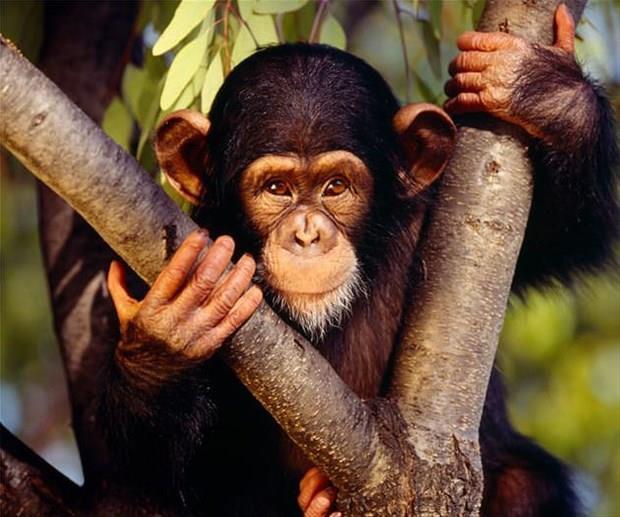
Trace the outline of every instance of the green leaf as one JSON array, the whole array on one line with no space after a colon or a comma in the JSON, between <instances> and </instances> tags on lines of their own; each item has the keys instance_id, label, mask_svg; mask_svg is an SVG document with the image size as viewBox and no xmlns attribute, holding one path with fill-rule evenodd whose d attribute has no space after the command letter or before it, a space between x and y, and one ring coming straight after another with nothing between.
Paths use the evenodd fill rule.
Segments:
<instances>
[{"instance_id":1,"label":"green leaf","mask_svg":"<svg viewBox=\"0 0 620 517\"><path fill-rule=\"evenodd\" d=\"M206 18L208 13L214 5L215 0L182 0L177 8L171 21L155 44L152 50L154 55L160 55L170 50L176 45L185 37L200 23Z\"/></svg>"},{"instance_id":2,"label":"green leaf","mask_svg":"<svg viewBox=\"0 0 620 517\"><path fill-rule=\"evenodd\" d=\"M133 129L133 119L129 111L126 106L119 97L114 97L105 113L102 123L102 128L109 137L126 150L128 150Z\"/></svg>"},{"instance_id":3,"label":"green leaf","mask_svg":"<svg viewBox=\"0 0 620 517\"><path fill-rule=\"evenodd\" d=\"M329 13L324 20L321 29L319 41L322 43L327 44L342 50L346 50L347 38L344 30L336 18Z\"/></svg>"},{"instance_id":4,"label":"green leaf","mask_svg":"<svg viewBox=\"0 0 620 517\"><path fill-rule=\"evenodd\" d=\"M426 21L422 23L422 34L429 63L430 66L434 74L437 78L441 78L441 62L439 41L435 34L434 30L431 23Z\"/></svg>"},{"instance_id":5,"label":"green leaf","mask_svg":"<svg viewBox=\"0 0 620 517\"><path fill-rule=\"evenodd\" d=\"M255 3L247 1L242 1L239 3L240 13L245 22L242 26L240 30L234 45L231 57L233 68L256 50L258 46L265 46L279 42L273 17L269 15L259 15L254 13L252 9Z\"/></svg>"},{"instance_id":6,"label":"green leaf","mask_svg":"<svg viewBox=\"0 0 620 517\"><path fill-rule=\"evenodd\" d=\"M163 110L170 108L177 99L183 90L195 75L204 59L206 49L209 37L212 32L210 28L203 31L193 40L180 50L171 65L167 75L161 98L160 105Z\"/></svg>"},{"instance_id":7,"label":"green leaf","mask_svg":"<svg viewBox=\"0 0 620 517\"><path fill-rule=\"evenodd\" d=\"M250 55L255 52L257 47L247 27L243 26L240 31L235 41L231 56L232 66L234 67Z\"/></svg>"},{"instance_id":8,"label":"green leaf","mask_svg":"<svg viewBox=\"0 0 620 517\"><path fill-rule=\"evenodd\" d=\"M22 0L20 1L2 1L0 4L0 33L6 38L10 39L30 61L36 63L40 47L44 36L43 19L44 15L43 10L43 2L35 0Z\"/></svg>"},{"instance_id":9,"label":"green leaf","mask_svg":"<svg viewBox=\"0 0 620 517\"><path fill-rule=\"evenodd\" d=\"M260 47L279 43L274 20L272 16L266 15L255 15L248 23L251 30Z\"/></svg>"},{"instance_id":10,"label":"green leaf","mask_svg":"<svg viewBox=\"0 0 620 517\"><path fill-rule=\"evenodd\" d=\"M443 0L429 0L427 4L430 16L430 22L432 26L434 34L437 40L441 40L442 30L442 14Z\"/></svg>"},{"instance_id":11,"label":"green leaf","mask_svg":"<svg viewBox=\"0 0 620 517\"><path fill-rule=\"evenodd\" d=\"M171 106L169 111L171 112L183 109L189 108L192 103L197 96L197 92L194 85L193 81L188 83L179 96L175 103Z\"/></svg>"},{"instance_id":12,"label":"green leaf","mask_svg":"<svg viewBox=\"0 0 620 517\"><path fill-rule=\"evenodd\" d=\"M473 27L476 27L481 16L484 8L485 6L486 0L478 0L473 4L472 9L472 21Z\"/></svg>"},{"instance_id":13,"label":"green leaf","mask_svg":"<svg viewBox=\"0 0 620 517\"><path fill-rule=\"evenodd\" d=\"M254 12L258 14L277 14L295 11L302 8L309 0L257 0L256 4L254 7Z\"/></svg>"},{"instance_id":14,"label":"green leaf","mask_svg":"<svg viewBox=\"0 0 620 517\"><path fill-rule=\"evenodd\" d=\"M121 87L122 96L133 116L138 120L139 107L143 89L148 78L148 73L146 69L137 67L130 63L126 67L123 75Z\"/></svg>"},{"instance_id":15,"label":"green leaf","mask_svg":"<svg viewBox=\"0 0 620 517\"><path fill-rule=\"evenodd\" d=\"M417 88L422 96L422 100L428 102L435 103L438 97L428 83L418 74L414 71L412 71L413 78Z\"/></svg>"},{"instance_id":16,"label":"green leaf","mask_svg":"<svg viewBox=\"0 0 620 517\"><path fill-rule=\"evenodd\" d=\"M159 101L165 78L161 78L156 87L155 93L151 99L151 101L145 115L136 155L138 159L142 159L143 152L146 144L149 140L150 134L157 120L160 109L160 103Z\"/></svg>"},{"instance_id":17,"label":"green leaf","mask_svg":"<svg viewBox=\"0 0 620 517\"><path fill-rule=\"evenodd\" d=\"M224 80L224 75L222 61L219 52L214 57L207 70L201 92L201 110L204 114L208 113L217 92L221 86Z\"/></svg>"}]
</instances>

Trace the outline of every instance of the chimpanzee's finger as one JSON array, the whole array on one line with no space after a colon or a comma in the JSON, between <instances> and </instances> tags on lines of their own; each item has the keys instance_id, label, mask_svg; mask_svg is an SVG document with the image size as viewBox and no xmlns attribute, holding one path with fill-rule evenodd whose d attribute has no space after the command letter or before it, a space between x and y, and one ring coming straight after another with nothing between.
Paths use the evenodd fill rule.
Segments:
<instances>
[{"instance_id":1,"label":"chimpanzee's finger","mask_svg":"<svg viewBox=\"0 0 620 517\"><path fill-rule=\"evenodd\" d=\"M335 501L336 495L336 491L334 487L329 487L317 494L312 500L307 508L304 512L304 517L328 517L330 508Z\"/></svg>"},{"instance_id":2,"label":"chimpanzee's finger","mask_svg":"<svg viewBox=\"0 0 620 517\"><path fill-rule=\"evenodd\" d=\"M134 299L129 293L126 286L126 279L125 270L119 261L112 261L108 272L107 281L108 288L122 329L126 327L128 321L135 315L141 303Z\"/></svg>"},{"instance_id":3,"label":"chimpanzee's finger","mask_svg":"<svg viewBox=\"0 0 620 517\"><path fill-rule=\"evenodd\" d=\"M482 74L473 72L468 72L464 73L458 73L453 78L446 82L444 89L445 93L450 97L453 97L462 92L478 92L484 89L485 85Z\"/></svg>"},{"instance_id":4,"label":"chimpanzee's finger","mask_svg":"<svg viewBox=\"0 0 620 517\"><path fill-rule=\"evenodd\" d=\"M444 108L450 115L487 111L478 93L459 93L457 96L450 99L444 103Z\"/></svg>"},{"instance_id":5,"label":"chimpanzee's finger","mask_svg":"<svg viewBox=\"0 0 620 517\"><path fill-rule=\"evenodd\" d=\"M523 40L511 35L501 32L491 32L487 33L470 31L462 34L457 40L457 47L463 51L467 51L476 50L486 52L516 48L520 47L524 44Z\"/></svg>"},{"instance_id":6,"label":"chimpanzee's finger","mask_svg":"<svg viewBox=\"0 0 620 517\"><path fill-rule=\"evenodd\" d=\"M209 249L205 255L186 286L174 302L176 309L182 314L192 311L199 307L203 302L209 298L229 263L233 255L235 246L234 240L228 236L220 236ZM247 287L247 284L240 293Z\"/></svg>"},{"instance_id":7,"label":"chimpanzee's finger","mask_svg":"<svg viewBox=\"0 0 620 517\"><path fill-rule=\"evenodd\" d=\"M306 472L299 485L299 494L297 501L299 506L302 511L306 510L317 493L330 486L329 480L318 468L314 467Z\"/></svg>"},{"instance_id":8,"label":"chimpanzee's finger","mask_svg":"<svg viewBox=\"0 0 620 517\"><path fill-rule=\"evenodd\" d=\"M159 275L144 300L146 304L158 306L168 302L174 297L184 284L188 275L200 253L205 246L208 240L208 233L203 228L193 232L187 237L173 256L169 263Z\"/></svg>"},{"instance_id":9,"label":"chimpanzee's finger","mask_svg":"<svg viewBox=\"0 0 620 517\"><path fill-rule=\"evenodd\" d=\"M462 52L455 57L451 62L448 69L451 76L453 76L458 73L469 72L482 72L496 60L496 57L489 53L478 51L469 51L465 52Z\"/></svg>"},{"instance_id":10,"label":"chimpanzee's finger","mask_svg":"<svg viewBox=\"0 0 620 517\"><path fill-rule=\"evenodd\" d=\"M575 22L569 10L565 4L560 4L557 9L555 15L555 41L554 46L572 54L574 51L575 29Z\"/></svg>"},{"instance_id":11,"label":"chimpanzee's finger","mask_svg":"<svg viewBox=\"0 0 620 517\"><path fill-rule=\"evenodd\" d=\"M255 263L251 256L245 254L227 275L223 278L209 297L204 303L204 307L202 311L202 317L212 325L214 326L224 318L247 289L250 285L252 277L255 271Z\"/></svg>"},{"instance_id":12,"label":"chimpanzee's finger","mask_svg":"<svg viewBox=\"0 0 620 517\"><path fill-rule=\"evenodd\" d=\"M215 342L221 344L231 335L246 322L259 306L263 298L261 289L257 286L253 286L243 294L224 318L210 333L209 341ZM204 346L210 346L199 342L197 349L197 354L204 355Z\"/></svg>"}]
</instances>

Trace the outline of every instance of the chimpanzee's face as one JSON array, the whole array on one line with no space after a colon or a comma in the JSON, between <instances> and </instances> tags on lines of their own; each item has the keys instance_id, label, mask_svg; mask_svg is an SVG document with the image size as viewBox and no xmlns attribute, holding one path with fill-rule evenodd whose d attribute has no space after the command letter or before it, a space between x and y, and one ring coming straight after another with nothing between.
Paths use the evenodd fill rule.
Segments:
<instances>
[{"instance_id":1,"label":"chimpanzee's face","mask_svg":"<svg viewBox=\"0 0 620 517\"><path fill-rule=\"evenodd\" d=\"M172 185L191 202L202 205L200 224L216 224L242 242L257 256L259 278L268 298L313 338L322 336L332 325L340 323L355 299L373 286L373 268L389 267L381 249L394 228L406 223L396 215L413 206L409 202L438 177L451 153L456 128L446 114L436 106L420 104L400 107L383 78L366 63L347 53L321 45L296 44L263 49L244 61L230 73L216 97L208 118L186 110L169 115L157 129L156 149L160 165Z\"/></svg>"},{"instance_id":2,"label":"chimpanzee's face","mask_svg":"<svg viewBox=\"0 0 620 517\"><path fill-rule=\"evenodd\" d=\"M280 308L284 310L309 334L318 338L331 325L338 323L350 308L354 298L364 290L360 272L360 262L356 252L356 240L368 214L373 194L373 177L365 164L351 152L337 150L324 152L307 159L294 154L264 156L252 162L242 173L239 184L241 203L250 226L260 239L262 247L257 258L262 279L268 286L270 296Z\"/></svg>"}]
</instances>

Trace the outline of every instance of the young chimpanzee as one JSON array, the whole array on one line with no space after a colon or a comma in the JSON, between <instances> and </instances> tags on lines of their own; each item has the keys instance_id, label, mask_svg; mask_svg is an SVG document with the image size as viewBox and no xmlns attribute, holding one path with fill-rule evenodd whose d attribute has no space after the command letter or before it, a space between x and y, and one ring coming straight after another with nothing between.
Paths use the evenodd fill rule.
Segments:
<instances>
[{"instance_id":1,"label":"young chimpanzee","mask_svg":"<svg viewBox=\"0 0 620 517\"><path fill-rule=\"evenodd\" d=\"M206 241L206 232L195 232L186 240L141 303L127 294L120 265L110 267L109 286L120 320L122 336L106 370L106 385L98 402L103 425L130 484L191 514L257 516L295 515L299 480L311 466L213 353L251 315L264 296L289 323L309 338L353 389L364 398L380 397L393 345L397 340L407 291L411 286L416 243L431 194L420 194L438 177L451 154L456 130L447 114L433 105L411 105L400 108L389 87L375 70L352 55L322 45L294 44L262 49L233 70L217 95L208 119L188 110L170 115L157 130L156 149L162 169L179 192L197 205L196 220L218 238L194 270ZM536 46L506 34L465 33L458 41L462 53L451 63L446 109L452 113L486 112L519 125L532 135L531 156L535 166L534 204L514 284L520 286L599 267L608 255L618 213L610 171L617 156L610 106L597 88L584 78L573 56L574 25L565 6L556 13L556 46ZM578 508L567 470L554 458L512 429L506 417L501 382L495 372L489 389L480 434L485 475L484 516L576 515ZM327 513L335 491L315 468L302 479L299 503L308 516ZM238 263L228 274L224 268L233 257Z\"/></svg>"}]
</instances>

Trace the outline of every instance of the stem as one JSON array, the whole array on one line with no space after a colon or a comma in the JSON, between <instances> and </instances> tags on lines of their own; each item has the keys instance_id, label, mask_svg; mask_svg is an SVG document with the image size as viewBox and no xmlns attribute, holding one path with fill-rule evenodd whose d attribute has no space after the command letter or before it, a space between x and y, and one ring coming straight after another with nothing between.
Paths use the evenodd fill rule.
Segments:
<instances>
[{"instance_id":1,"label":"stem","mask_svg":"<svg viewBox=\"0 0 620 517\"><path fill-rule=\"evenodd\" d=\"M232 68L232 63L230 47L229 36L229 22L228 17L230 12L231 4L231 0L227 0L224 9L223 20L224 18L223 37L223 46L224 50L223 54L224 60L223 61L224 74L225 76L229 74Z\"/></svg>"},{"instance_id":2,"label":"stem","mask_svg":"<svg viewBox=\"0 0 620 517\"><path fill-rule=\"evenodd\" d=\"M328 6L329 0L319 0L319 6L314 18L309 38L309 43L317 43L320 36L320 32L324 17L327 6Z\"/></svg>"}]
</instances>

